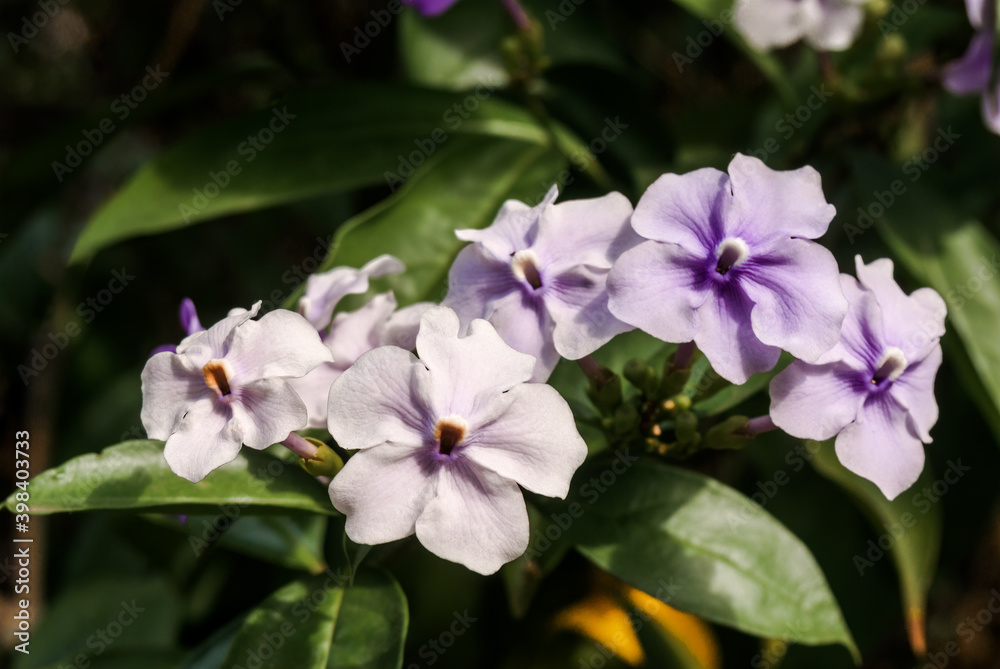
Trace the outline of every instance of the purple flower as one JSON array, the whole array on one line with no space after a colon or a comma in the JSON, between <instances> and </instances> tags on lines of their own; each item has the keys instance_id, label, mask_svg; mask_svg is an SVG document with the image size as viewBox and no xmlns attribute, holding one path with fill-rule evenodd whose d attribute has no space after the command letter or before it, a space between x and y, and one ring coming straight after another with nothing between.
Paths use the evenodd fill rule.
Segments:
<instances>
[{"instance_id":1,"label":"purple flower","mask_svg":"<svg viewBox=\"0 0 1000 669\"><path fill-rule=\"evenodd\" d=\"M301 378L289 379L289 383L305 403L309 414L308 427L327 428L328 397L331 384L364 353L380 346L391 345L410 350L414 348L421 315L432 303L418 303L397 311L397 303L392 292L375 295L365 306L355 312L336 314L328 333L321 334L323 342L332 351L333 361L323 363Z\"/></svg>"},{"instance_id":2,"label":"purple flower","mask_svg":"<svg viewBox=\"0 0 1000 669\"><path fill-rule=\"evenodd\" d=\"M966 0L967 13L971 24L977 29L965 54L959 59L946 66L943 72L943 85L951 92L958 95L967 94L982 94L982 113L985 125L994 133L1000 134L1000 85L991 86L996 34L996 3L982 0Z\"/></svg>"},{"instance_id":3,"label":"purple flower","mask_svg":"<svg viewBox=\"0 0 1000 669\"><path fill-rule=\"evenodd\" d=\"M422 15L429 16L435 16L444 12L452 6L458 0L402 0L403 4L411 5L419 11Z\"/></svg>"},{"instance_id":4,"label":"purple flower","mask_svg":"<svg viewBox=\"0 0 1000 669\"><path fill-rule=\"evenodd\" d=\"M405 265L398 259L393 256L386 254L373 259L360 269L345 267L338 267L322 273L312 275L308 278L304 296L299 300L298 311L318 330L324 330L329 325L336 305L346 295L367 292L369 285L369 279L399 273L405 270Z\"/></svg>"},{"instance_id":5,"label":"purple flower","mask_svg":"<svg viewBox=\"0 0 1000 669\"><path fill-rule=\"evenodd\" d=\"M613 315L665 341L678 343L694 341L721 376L738 385L754 374L774 368L782 348L801 358L813 361L837 343L847 304L839 284L837 262L828 250L811 241L825 232L836 211L823 197L819 174L811 166L792 171L772 171L758 159L737 154L729 166L729 175L708 167L685 175L663 174L642 196L631 222L636 231L649 240L622 254L608 276L609 306Z\"/></svg>"},{"instance_id":6,"label":"purple flower","mask_svg":"<svg viewBox=\"0 0 1000 669\"><path fill-rule=\"evenodd\" d=\"M633 207L621 193L612 193L600 198L552 204L559 192L554 185L542 202L534 207L512 200L505 203L491 226L483 230L460 230L455 233L461 239L475 243L461 250L449 273L449 291L442 304L455 310L465 327L475 318L487 319L510 346L537 359L532 381L545 381L561 356L575 360L592 353L615 335L633 329L612 316L607 307L606 277L614 261L622 252L641 241L628 226Z\"/></svg>"},{"instance_id":7,"label":"purple flower","mask_svg":"<svg viewBox=\"0 0 1000 669\"><path fill-rule=\"evenodd\" d=\"M528 517L519 485L542 495L565 497L572 476L588 453L566 401L550 386L529 383L535 360L508 347L489 323L478 319L469 326L467 336L459 337L460 321L448 307L433 307L424 313L416 343L421 359L398 347L384 346L364 354L337 380L330 392L329 429L342 447L358 451L332 481L330 493L334 506L347 516L346 531L351 540L366 544L386 543L414 534L432 553L487 575L523 553L528 544Z\"/></svg>"},{"instance_id":8,"label":"purple flower","mask_svg":"<svg viewBox=\"0 0 1000 669\"><path fill-rule=\"evenodd\" d=\"M199 320L196 308L193 302L190 298L184 297L181 302L178 315L180 323L188 336L204 329ZM152 351L151 356L161 352L176 352L177 347L174 345L162 345L157 347Z\"/></svg>"},{"instance_id":9,"label":"purple flower","mask_svg":"<svg viewBox=\"0 0 1000 669\"><path fill-rule=\"evenodd\" d=\"M148 359L142 374L143 403L141 419L149 437L166 441L164 455L172 471L193 482L199 481L211 471L235 459L242 443L254 449L263 449L285 438L291 431L305 427L307 415L303 402L284 379L304 375L317 366L332 359L330 350L323 345L316 330L298 314L283 310L268 313L258 321L251 321L262 305L258 302L249 310L236 310L207 330L195 333L182 340L175 353L161 352Z\"/></svg>"},{"instance_id":10,"label":"purple flower","mask_svg":"<svg viewBox=\"0 0 1000 669\"><path fill-rule=\"evenodd\" d=\"M858 280L843 274L841 278L850 306L840 343L814 364L795 361L772 380L770 387L772 401L770 415L777 426L796 437L823 440L836 436L836 452L841 462L851 471L874 482L888 499L892 499L915 482L924 466L923 443L931 443L929 431L939 416L933 389L935 374L943 359L939 339L944 334L945 305L939 294L930 288L919 289L907 297L893 279L893 265L890 259L880 259L866 266L859 255L856 259Z\"/></svg>"},{"instance_id":11,"label":"purple flower","mask_svg":"<svg viewBox=\"0 0 1000 669\"><path fill-rule=\"evenodd\" d=\"M867 0L738 0L735 11L735 19L738 30L751 45L761 50L787 46L802 38L816 49L827 51L841 51L847 49L854 41L860 32L863 21L863 10L861 6Z\"/></svg>"}]
</instances>

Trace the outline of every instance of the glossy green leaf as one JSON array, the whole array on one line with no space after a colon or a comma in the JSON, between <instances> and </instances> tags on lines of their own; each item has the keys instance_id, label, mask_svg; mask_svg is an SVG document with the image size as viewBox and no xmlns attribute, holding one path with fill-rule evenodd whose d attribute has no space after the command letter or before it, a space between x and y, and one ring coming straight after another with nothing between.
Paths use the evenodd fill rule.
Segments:
<instances>
[{"instance_id":1,"label":"glossy green leaf","mask_svg":"<svg viewBox=\"0 0 1000 669\"><path fill-rule=\"evenodd\" d=\"M847 470L837 459L832 440L824 443L808 442L809 451L815 454L811 464L822 474L846 490L869 518L879 536L884 533L892 537L893 545L890 553L898 571L903 600L903 605L911 647L919 657L926 651L925 624L927 594L934 576L941 542L942 524L941 505L931 504L916 491L925 488L935 481L928 465L909 492L905 493L889 501L874 484ZM861 575L872 565L865 551L860 551L854 562Z\"/></svg>"},{"instance_id":2,"label":"glossy green leaf","mask_svg":"<svg viewBox=\"0 0 1000 669\"><path fill-rule=\"evenodd\" d=\"M572 540L586 557L613 575L679 609L754 635L812 644L839 643L858 653L835 599L818 564L804 544L772 516L738 492L717 481L691 471L643 459L631 463L625 454L595 459L577 474L566 508L569 514L579 516L570 529Z\"/></svg>"},{"instance_id":3,"label":"glossy green leaf","mask_svg":"<svg viewBox=\"0 0 1000 669\"><path fill-rule=\"evenodd\" d=\"M109 447L100 453L81 456L40 474L30 481L31 513L41 514L100 509L123 510L158 510L162 512L244 513L253 514L269 511L302 511L336 516L325 488L297 466L287 464L269 454L244 448L234 461L212 472L201 482L193 484L172 473L163 457L161 441L137 439ZM3 504L7 509L14 510L16 503L13 493Z\"/></svg>"},{"instance_id":4,"label":"glossy green leaf","mask_svg":"<svg viewBox=\"0 0 1000 669\"><path fill-rule=\"evenodd\" d=\"M469 137L456 139L444 147L393 196L342 225L335 236L332 252L323 263L323 269L339 266L360 267L379 254L389 253L400 258L407 266L406 273L386 278L381 284L392 289L401 305L421 300L440 301L447 290L447 275L456 253L466 244L455 237L455 229L485 227L491 223L505 200L512 198L535 202L540 201L564 165L563 158L551 148L507 139ZM296 293L289 302L289 307L298 298Z\"/></svg>"},{"instance_id":5,"label":"glossy green leaf","mask_svg":"<svg viewBox=\"0 0 1000 669\"><path fill-rule=\"evenodd\" d=\"M475 99L475 107L455 107L466 99L449 93L383 85L342 84L334 89L295 95L264 109L234 117L183 139L141 168L88 222L74 248L70 262L84 261L105 246L133 237L163 232L227 214L255 210L321 194L386 182L386 173L410 170L459 135L485 135L512 138L537 144L548 144L549 136L527 112L488 95Z\"/></svg>"},{"instance_id":6,"label":"glossy green leaf","mask_svg":"<svg viewBox=\"0 0 1000 669\"><path fill-rule=\"evenodd\" d=\"M360 573L351 586L345 569L293 582L276 591L248 615L232 643L222 666L262 669L285 669L289 667L300 669L398 669L401 665L408 618L405 596L393 578L384 572Z\"/></svg>"}]
</instances>

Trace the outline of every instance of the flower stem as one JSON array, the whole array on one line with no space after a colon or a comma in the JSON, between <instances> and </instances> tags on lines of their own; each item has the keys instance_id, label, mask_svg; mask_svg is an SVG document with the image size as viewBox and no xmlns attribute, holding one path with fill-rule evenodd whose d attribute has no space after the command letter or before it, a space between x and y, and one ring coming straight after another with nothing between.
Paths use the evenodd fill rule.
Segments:
<instances>
[{"instance_id":1,"label":"flower stem","mask_svg":"<svg viewBox=\"0 0 1000 669\"><path fill-rule=\"evenodd\" d=\"M286 447L291 451L300 457L308 460L315 459L319 451L316 446L295 432L290 432L287 438L280 443Z\"/></svg>"},{"instance_id":2,"label":"flower stem","mask_svg":"<svg viewBox=\"0 0 1000 669\"><path fill-rule=\"evenodd\" d=\"M673 364L674 369L689 369L696 346L693 341L679 344L674 355Z\"/></svg>"},{"instance_id":3,"label":"flower stem","mask_svg":"<svg viewBox=\"0 0 1000 669\"><path fill-rule=\"evenodd\" d=\"M600 382L604 380L604 376L601 370L600 364L596 361L592 355L587 355L577 361L582 370L587 377L596 382Z\"/></svg>"},{"instance_id":4,"label":"flower stem","mask_svg":"<svg viewBox=\"0 0 1000 669\"><path fill-rule=\"evenodd\" d=\"M747 436L754 436L777 429L777 427L773 422L769 415L765 415L750 419L742 431Z\"/></svg>"}]
</instances>

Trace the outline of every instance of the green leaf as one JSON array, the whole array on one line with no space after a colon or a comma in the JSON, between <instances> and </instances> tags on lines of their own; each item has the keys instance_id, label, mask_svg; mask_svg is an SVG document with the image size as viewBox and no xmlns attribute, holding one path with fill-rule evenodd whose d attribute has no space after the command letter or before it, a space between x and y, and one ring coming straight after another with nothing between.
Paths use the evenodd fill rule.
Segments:
<instances>
[{"instance_id":1,"label":"green leaf","mask_svg":"<svg viewBox=\"0 0 1000 669\"><path fill-rule=\"evenodd\" d=\"M163 512L243 513L254 514L269 511L292 510L331 515L336 515L325 488L297 466L287 464L269 454L244 448L234 461L212 472L201 482L193 484L172 473L163 457L161 441L137 439L109 447L100 453L81 456L40 474L30 482L31 513L41 514L100 509L125 510L157 510ZM13 493L3 504L9 510L15 509L16 501Z\"/></svg>"},{"instance_id":2,"label":"green leaf","mask_svg":"<svg viewBox=\"0 0 1000 669\"><path fill-rule=\"evenodd\" d=\"M380 254L389 253L403 260L407 267L406 273L387 278L379 284L391 288L402 306L420 300L441 301L447 288L447 275L456 254L466 244L455 237L454 230L462 228L483 228L491 223L505 200L512 198L538 202L564 166L563 158L551 148L506 139L459 137L444 147L393 196L342 225L335 236L332 253L326 258L321 269L343 266L359 267ZM296 292L289 302L289 307L299 298Z\"/></svg>"},{"instance_id":3,"label":"green leaf","mask_svg":"<svg viewBox=\"0 0 1000 669\"><path fill-rule=\"evenodd\" d=\"M690 471L642 459L631 464L625 455L597 458L579 471L566 509L578 518L570 530L573 541L586 557L615 576L682 611L759 636L812 644L841 643L857 656L856 647L823 574L809 550L787 528L740 493L715 480Z\"/></svg>"},{"instance_id":4,"label":"green leaf","mask_svg":"<svg viewBox=\"0 0 1000 669\"><path fill-rule=\"evenodd\" d=\"M458 135L485 135L511 138L546 146L551 138L525 110L492 98L476 97L474 112L455 107L466 99L449 93L386 85L341 84L334 89L294 95L268 108L231 118L183 139L141 168L88 222L74 248L70 262L83 261L101 249L124 239L163 232L228 214L251 211L322 194L386 182L386 174L399 172L403 156L418 154L420 163Z\"/></svg>"},{"instance_id":5,"label":"green leaf","mask_svg":"<svg viewBox=\"0 0 1000 669\"><path fill-rule=\"evenodd\" d=\"M807 449L815 455L811 462L822 475L835 482L849 493L868 517L877 532L886 533L893 537L893 546L890 552L898 572L903 599L904 614L911 646L918 657L926 653L925 622L927 594L934 576L940 547L942 528L942 513L940 505L916 504L913 496L901 495L889 501L874 484L847 470L838 460L832 440L823 443L807 441ZM917 489L930 486L935 479L928 465L912 488ZM861 575L870 564L856 564Z\"/></svg>"},{"instance_id":6,"label":"green leaf","mask_svg":"<svg viewBox=\"0 0 1000 669\"><path fill-rule=\"evenodd\" d=\"M222 666L243 667L252 666L256 669L348 669L396 669L401 666L408 616L405 597L395 580L385 572L368 572L360 574L353 585L347 586L347 571L341 570L293 582L276 591L248 615L232 644Z\"/></svg>"},{"instance_id":7,"label":"green leaf","mask_svg":"<svg viewBox=\"0 0 1000 669\"><path fill-rule=\"evenodd\" d=\"M738 386L732 385L723 388L703 401L694 403L693 410L699 417L714 416L730 410L760 392L766 390L772 378L787 366L793 358L788 352L783 352L778 364L768 372L756 374L743 384ZM706 372L719 380L718 374L710 369Z\"/></svg>"}]
</instances>

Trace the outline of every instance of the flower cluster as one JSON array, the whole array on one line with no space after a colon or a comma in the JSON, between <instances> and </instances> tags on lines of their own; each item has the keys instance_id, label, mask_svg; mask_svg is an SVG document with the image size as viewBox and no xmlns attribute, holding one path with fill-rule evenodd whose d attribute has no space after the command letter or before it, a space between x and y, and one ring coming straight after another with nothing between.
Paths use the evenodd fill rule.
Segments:
<instances>
[{"instance_id":1,"label":"flower cluster","mask_svg":"<svg viewBox=\"0 0 1000 669\"><path fill-rule=\"evenodd\" d=\"M242 444L259 450L281 441L300 454L306 442L293 431L326 427L341 449L355 452L328 484L332 504L346 515L346 532L355 542L377 544L414 536L433 553L487 575L524 552L528 542L528 515L521 490L563 498L587 451L567 402L545 382L561 357L581 361L585 370L598 366L589 356L616 335L636 327L679 348L672 364L682 369L696 346L721 377L737 385L774 368L783 349L797 359L771 381L771 416L746 423L744 435L775 424L798 438L836 439L836 452L846 467L875 482L890 499L912 484L923 467L923 447L938 416L932 386L940 360L945 308L939 295L926 287L906 296L893 279L891 261L857 262L858 279L840 274L833 255L817 243L835 215L814 168L775 172L756 158L736 155L725 172L707 168L682 175L664 174L644 193L635 209L622 194L558 203L555 187L535 206L508 200L488 228L455 232L467 243L452 265L444 304L419 303L400 309L392 292L377 294L358 310L333 314L344 295L367 292L370 278L404 271L399 259L382 255L360 269L338 268L311 277L296 312L276 310L257 319L260 302L203 330L192 302L182 303L181 320L188 337L153 354L143 372L143 421L151 438L165 440L164 458L175 472L195 483L236 456Z\"/></svg>"}]
</instances>

